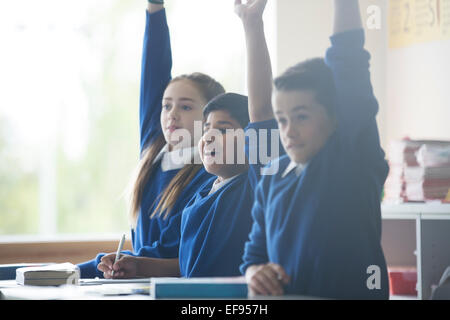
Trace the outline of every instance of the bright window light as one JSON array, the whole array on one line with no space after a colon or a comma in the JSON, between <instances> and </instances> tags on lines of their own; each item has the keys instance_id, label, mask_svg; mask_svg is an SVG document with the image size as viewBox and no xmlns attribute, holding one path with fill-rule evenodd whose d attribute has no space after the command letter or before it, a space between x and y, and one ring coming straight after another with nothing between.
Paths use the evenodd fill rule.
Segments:
<instances>
[{"instance_id":1,"label":"bright window light","mask_svg":"<svg viewBox=\"0 0 450 320\"><path fill-rule=\"evenodd\" d=\"M129 229L125 200L122 195L139 157L138 114L141 53L145 22L146 2L122 0L80 0L75 4L69 1L43 0L38 2L26 0L0 3L0 204L0 237L24 235L30 236L85 235L118 233ZM223 83L228 91L246 93L245 68L245 43L241 22L233 11L233 1L191 0L171 0L166 4L173 51L173 76L197 71L207 73Z\"/></svg>"}]
</instances>

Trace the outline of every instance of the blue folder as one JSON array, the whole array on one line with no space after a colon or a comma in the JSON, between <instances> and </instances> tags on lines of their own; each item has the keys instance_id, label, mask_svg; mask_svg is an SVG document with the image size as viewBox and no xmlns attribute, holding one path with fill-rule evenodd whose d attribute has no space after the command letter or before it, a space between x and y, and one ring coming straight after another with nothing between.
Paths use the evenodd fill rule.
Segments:
<instances>
[{"instance_id":1,"label":"blue folder","mask_svg":"<svg viewBox=\"0 0 450 320\"><path fill-rule=\"evenodd\" d=\"M154 298L248 298L248 288L244 278L240 277L241 278L188 278L151 278L151 296Z\"/></svg>"}]
</instances>

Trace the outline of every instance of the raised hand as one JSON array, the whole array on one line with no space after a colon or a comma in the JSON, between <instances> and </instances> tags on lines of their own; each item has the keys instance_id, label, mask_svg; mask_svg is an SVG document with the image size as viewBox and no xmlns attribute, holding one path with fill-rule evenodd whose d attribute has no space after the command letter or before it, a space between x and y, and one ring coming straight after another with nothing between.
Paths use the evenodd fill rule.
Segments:
<instances>
[{"instance_id":1,"label":"raised hand","mask_svg":"<svg viewBox=\"0 0 450 320\"><path fill-rule=\"evenodd\" d=\"M240 0L235 0L235 11L242 21L245 33L247 57L247 76L249 103L249 114L251 122L257 122L269 120L274 118L271 101L272 91L272 71L270 58L264 32L264 25L262 16L268 0L247 0L245 4Z\"/></svg>"},{"instance_id":2,"label":"raised hand","mask_svg":"<svg viewBox=\"0 0 450 320\"><path fill-rule=\"evenodd\" d=\"M149 13L153 13L163 9L164 8L164 4L161 4L148 2L147 9Z\"/></svg>"},{"instance_id":3,"label":"raised hand","mask_svg":"<svg viewBox=\"0 0 450 320\"><path fill-rule=\"evenodd\" d=\"M358 0L335 0L334 3L335 8L334 29L334 34L344 32L350 30L358 29L362 28L361 14Z\"/></svg>"},{"instance_id":4,"label":"raised hand","mask_svg":"<svg viewBox=\"0 0 450 320\"><path fill-rule=\"evenodd\" d=\"M242 0L235 0L235 12L244 22L250 20L258 19L262 19L262 16L267 3L267 0L247 0L245 4L244 4Z\"/></svg>"}]
</instances>

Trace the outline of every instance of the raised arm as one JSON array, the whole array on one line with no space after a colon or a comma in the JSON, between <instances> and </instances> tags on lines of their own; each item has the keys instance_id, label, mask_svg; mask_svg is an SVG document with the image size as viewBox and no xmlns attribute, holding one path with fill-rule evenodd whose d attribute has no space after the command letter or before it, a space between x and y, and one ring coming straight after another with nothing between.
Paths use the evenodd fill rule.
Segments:
<instances>
[{"instance_id":1,"label":"raised arm","mask_svg":"<svg viewBox=\"0 0 450 320\"><path fill-rule=\"evenodd\" d=\"M362 25L358 0L335 0L334 33L331 39L331 46L328 50L326 56L326 61L333 73L337 96L337 103L336 110L338 121L344 130L354 136L360 133L361 126L366 127L368 121L374 118L378 110L378 105L373 93L370 76L370 54L364 49L365 39L365 34Z\"/></svg>"},{"instance_id":2,"label":"raised arm","mask_svg":"<svg viewBox=\"0 0 450 320\"><path fill-rule=\"evenodd\" d=\"M162 99L164 91L171 78L172 59L170 37L164 7L162 4L149 3L146 12L146 23L143 47L141 71L140 96L140 142L141 152L157 137L162 134L160 122L160 115L162 107Z\"/></svg>"},{"instance_id":3,"label":"raised arm","mask_svg":"<svg viewBox=\"0 0 450 320\"><path fill-rule=\"evenodd\" d=\"M362 24L359 5L358 0L334 0L335 11L334 24L334 34L356 29L362 29Z\"/></svg>"},{"instance_id":4,"label":"raised arm","mask_svg":"<svg viewBox=\"0 0 450 320\"><path fill-rule=\"evenodd\" d=\"M326 61L333 73L337 96L336 112L341 134L345 136L344 140L353 145L360 155L364 154L372 161L385 157L379 143L378 130L375 117L378 111L378 103L373 91L370 70L370 53L364 49L365 39L365 33L362 26L360 10L358 0L335 0L334 35L330 38L332 46L327 50Z\"/></svg>"},{"instance_id":5,"label":"raised arm","mask_svg":"<svg viewBox=\"0 0 450 320\"><path fill-rule=\"evenodd\" d=\"M271 104L272 84L272 72L271 63L264 32L264 26L262 17L267 1L268 0L248 0L246 4L242 4L242 0L235 0L235 12L241 18L245 32L247 55L248 93L249 97L249 114L251 122L258 122L273 119L274 117Z\"/></svg>"}]
</instances>

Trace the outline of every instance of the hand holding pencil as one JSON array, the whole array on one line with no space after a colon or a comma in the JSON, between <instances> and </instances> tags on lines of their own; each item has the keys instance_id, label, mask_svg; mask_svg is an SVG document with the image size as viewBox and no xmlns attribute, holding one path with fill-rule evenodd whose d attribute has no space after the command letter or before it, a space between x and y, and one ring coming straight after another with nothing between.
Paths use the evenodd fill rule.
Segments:
<instances>
[{"instance_id":1,"label":"hand holding pencil","mask_svg":"<svg viewBox=\"0 0 450 320\"><path fill-rule=\"evenodd\" d=\"M122 251L125 240L125 234L123 234L118 246L117 252L108 254L102 257L100 262L97 267L97 269L103 272L104 278L132 278L136 277L136 266L135 257L127 255L121 255L121 251Z\"/></svg>"},{"instance_id":2,"label":"hand holding pencil","mask_svg":"<svg viewBox=\"0 0 450 320\"><path fill-rule=\"evenodd\" d=\"M125 234L123 234L121 239L119 243L116 255L114 263L115 264L119 261L121 252L122 251L125 240ZM113 278L114 276L114 270L113 268L111 275Z\"/></svg>"}]
</instances>

